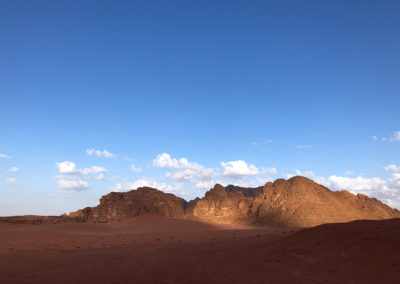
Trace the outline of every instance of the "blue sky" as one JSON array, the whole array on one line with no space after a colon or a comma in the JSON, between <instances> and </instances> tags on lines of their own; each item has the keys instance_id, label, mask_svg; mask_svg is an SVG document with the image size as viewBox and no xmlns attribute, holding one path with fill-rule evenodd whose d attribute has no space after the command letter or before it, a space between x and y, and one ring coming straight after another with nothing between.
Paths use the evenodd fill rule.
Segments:
<instances>
[{"instance_id":1,"label":"blue sky","mask_svg":"<svg viewBox=\"0 0 400 284\"><path fill-rule=\"evenodd\" d=\"M308 176L336 191L343 189L376 197L400 209L400 112L400 22L398 1L197 1L1 1L0 9L0 215L27 214L59 214L97 203L100 196L114 190L124 191L143 185L155 186L188 199L201 195L216 182L255 186L277 178L300 174Z\"/></svg>"}]
</instances>

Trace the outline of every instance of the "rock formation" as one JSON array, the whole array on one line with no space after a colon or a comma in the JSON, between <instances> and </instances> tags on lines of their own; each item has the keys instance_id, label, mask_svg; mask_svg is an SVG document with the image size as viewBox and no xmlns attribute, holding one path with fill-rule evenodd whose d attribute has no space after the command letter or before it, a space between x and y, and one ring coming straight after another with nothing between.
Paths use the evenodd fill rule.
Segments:
<instances>
[{"instance_id":1,"label":"rock formation","mask_svg":"<svg viewBox=\"0 0 400 284\"><path fill-rule=\"evenodd\" d=\"M124 193L111 193L101 198L98 207L87 208L70 213L69 217L81 218L91 222L102 222L119 221L148 213L155 213L165 217L187 218L220 223L239 223L296 227L313 226L325 223L344 222L362 219L380 220L381 219L400 218L400 211L391 208L374 198L370 198L361 194L355 195L345 191L335 192L304 177L297 176L288 180L278 179L273 183L269 182L264 187L254 188L243 188L235 186L224 187L218 184L214 188L207 192L203 198L188 202L171 194L167 194L155 189L147 187L140 188Z\"/></svg>"},{"instance_id":2,"label":"rock formation","mask_svg":"<svg viewBox=\"0 0 400 284\"><path fill-rule=\"evenodd\" d=\"M96 207L88 207L69 214L70 217L80 217L93 222L104 222L119 221L134 217L148 213L154 213L161 216L183 218L185 215L185 210L187 202L183 199L171 194L167 194L154 188L146 187L142 187L125 193L113 192L104 196L100 200L100 204Z\"/></svg>"},{"instance_id":3,"label":"rock formation","mask_svg":"<svg viewBox=\"0 0 400 284\"><path fill-rule=\"evenodd\" d=\"M362 219L378 220L383 219L400 218L400 211L393 209L374 198L370 198L361 194L355 195L347 191L335 192L307 178L298 176L288 180L278 179L273 183L269 182L263 188L261 193L254 197L245 197L242 192L238 191L234 193L225 191L221 185L217 185L211 190L188 211L188 215L201 220L224 223L238 223L263 224L294 227L314 226L325 223L345 222Z\"/></svg>"}]
</instances>

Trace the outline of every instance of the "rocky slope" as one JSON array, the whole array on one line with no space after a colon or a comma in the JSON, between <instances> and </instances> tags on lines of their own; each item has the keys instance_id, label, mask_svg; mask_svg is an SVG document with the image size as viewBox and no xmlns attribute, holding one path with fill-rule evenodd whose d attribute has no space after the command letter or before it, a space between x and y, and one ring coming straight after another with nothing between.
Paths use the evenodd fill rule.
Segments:
<instances>
[{"instance_id":1,"label":"rocky slope","mask_svg":"<svg viewBox=\"0 0 400 284\"><path fill-rule=\"evenodd\" d=\"M227 192L221 185L217 185L211 190L188 211L187 215L201 220L224 223L231 223L242 222L254 224L264 224L295 227L313 226L325 223L346 222L354 220L365 219L375 220L395 218L400 217L400 211L391 208L374 198L370 198L361 194L355 195L346 191L334 192L323 186L307 178L297 176L288 180L278 179L273 183L269 182L263 188L261 193L254 197L245 197L242 192Z\"/></svg>"},{"instance_id":2,"label":"rocky slope","mask_svg":"<svg viewBox=\"0 0 400 284\"><path fill-rule=\"evenodd\" d=\"M119 221L149 213L154 213L161 216L182 218L185 217L185 210L187 202L183 199L171 194L167 194L153 188L147 187L143 187L125 193L113 192L104 196L100 200L100 204L96 207L88 207L69 214L68 217L79 217L94 222L104 222Z\"/></svg>"},{"instance_id":3,"label":"rocky slope","mask_svg":"<svg viewBox=\"0 0 400 284\"><path fill-rule=\"evenodd\" d=\"M383 219L400 218L400 211L391 208L377 200L360 194L354 195L346 191L335 192L306 178L297 176L288 180L278 179L273 183L269 182L264 187L254 188L242 188L234 186L224 187L218 184L212 189L206 193L204 198L198 199L188 202L171 194L167 194L152 188L144 187L124 193L111 193L101 198L99 206L91 208L90 207L70 213L69 217L79 218L94 222L102 222L119 221L148 213L155 213L162 216L194 219L219 223L239 223L296 227L313 226L325 223L345 222L362 219L378 220Z\"/></svg>"}]
</instances>

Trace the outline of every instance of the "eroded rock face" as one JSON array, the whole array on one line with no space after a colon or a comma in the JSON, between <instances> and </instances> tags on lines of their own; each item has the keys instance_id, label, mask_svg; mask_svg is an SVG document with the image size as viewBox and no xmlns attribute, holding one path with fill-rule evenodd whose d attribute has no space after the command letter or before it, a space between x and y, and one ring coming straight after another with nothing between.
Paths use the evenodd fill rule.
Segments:
<instances>
[{"instance_id":1,"label":"eroded rock face","mask_svg":"<svg viewBox=\"0 0 400 284\"><path fill-rule=\"evenodd\" d=\"M228 223L239 222L248 223L248 214L252 199L245 197L241 191L233 192L227 192L223 186L218 183L215 187L206 193L205 197L197 201L195 205L187 211L187 215L193 218L211 222L224 223Z\"/></svg>"},{"instance_id":2,"label":"eroded rock face","mask_svg":"<svg viewBox=\"0 0 400 284\"><path fill-rule=\"evenodd\" d=\"M231 192L223 192L223 186L217 185L204 196L187 214L197 219L214 222L229 223L238 223L261 224L296 227L313 226L325 223L344 222L361 219L379 220L400 217L400 211L391 208L374 198L369 198L363 195L354 195L346 191L334 192L323 186L307 178L298 176L288 180L278 179L273 183L269 182L262 188L262 192L254 197L245 197L241 191Z\"/></svg>"},{"instance_id":3,"label":"eroded rock face","mask_svg":"<svg viewBox=\"0 0 400 284\"><path fill-rule=\"evenodd\" d=\"M183 218L185 214L186 201L181 198L177 197L172 194L167 194L153 188L147 187L143 187L127 192L121 193L117 192L113 192L104 196L100 200L100 205L92 208L88 207L69 214L70 217L79 217L84 218L89 221L98 222L104 222L119 221L149 213L154 213L161 216Z\"/></svg>"},{"instance_id":4,"label":"eroded rock face","mask_svg":"<svg viewBox=\"0 0 400 284\"><path fill-rule=\"evenodd\" d=\"M254 188L247 188L233 185L229 185L225 187L225 188L227 192L242 192L245 197L256 197L262 193L263 191L263 186L258 187Z\"/></svg>"},{"instance_id":5,"label":"eroded rock face","mask_svg":"<svg viewBox=\"0 0 400 284\"><path fill-rule=\"evenodd\" d=\"M224 187L218 184L204 195L205 197L188 202L171 194L167 194L153 188L145 187L123 193L111 193L102 197L98 206L91 208L90 207L70 213L68 217L74 217L93 222L106 222L119 221L149 213L154 213L162 216L193 219L219 223L237 223L296 227L313 226L325 223L344 222L361 219L369 219L374 220L394 218L400 218L400 211L391 208L374 198L369 198L362 194L355 195L346 191L334 192L323 186L305 177L294 177L288 180L278 179L273 183L269 182L264 187L251 189L232 186Z\"/></svg>"}]
</instances>

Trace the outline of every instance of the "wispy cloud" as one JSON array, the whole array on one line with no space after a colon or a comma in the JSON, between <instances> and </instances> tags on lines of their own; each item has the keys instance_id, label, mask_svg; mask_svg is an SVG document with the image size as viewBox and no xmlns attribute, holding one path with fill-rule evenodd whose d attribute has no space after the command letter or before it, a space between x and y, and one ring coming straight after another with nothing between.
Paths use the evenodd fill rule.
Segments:
<instances>
[{"instance_id":1,"label":"wispy cloud","mask_svg":"<svg viewBox=\"0 0 400 284\"><path fill-rule=\"evenodd\" d=\"M223 176L235 179L241 179L245 178L249 176L254 176L259 174L260 173L258 168L252 164L248 165L245 161L241 160L236 160L238 161L221 162L221 165L223 169L222 176Z\"/></svg>"},{"instance_id":2,"label":"wispy cloud","mask_svg":"<svg viewBox=\"0 0 400 284\"><path fill-rule=\"evenodd\" d=\"M265 139L267 140L259 141L255 141L251 142L252 147L253 146L256 146L265 145L273 143L273 140L271 139Z\"/></svg>"},{"instance_id":3,"label":"wispy cloud","mask_svg":"<svg viewBox=\"0 0 400 284\"><path fill-rule=\"evenodd\" d=\"M89 168L82 168L84 169L77 168L75 163L70 161L65 161L56 163L56 166L60 175L54 176L57 181L58 188L75 191L79 191L84 190L89 188L89 184L85 179L89 178L93 178L97 180L106 180L104 174L108 172L107 168L97 166L93 166Z\"/></svg>"},{"instance_id":4,"label":"wispy cloud","mask_svg":"<svg viewBox=\"0 0 400 284\"><path fill-rule=\"evenodd\" d=\"M89 186L88 182L81 179L75 176L71 176L64 175L60 176L56 176L58 188L75 191L79 191L84 190L89 188Z\"/></svg>"},{"instance_id":5,"label":"wispy cloud","mask_svg":"<svg viewBox=\"0 0 400 284\"><path fill-rule=\"evenodd\" d=\"M400 171L400 167L397 166L393 164L389 164L389 165L385 167L385 171L390 172L396 172Z\"/></svg>"},{"instance_id":6,"label":"wispy cloud","mask_svg":"<svg viewBox=\"0 0 400 284\"><path fill-rule=\"evenodd\" d=\"M5 154L0 153L0 158L5 158L3 159L9 158L11 157Z\"/></svg>"},{"instance_id":7,"label":"wispy cloud","mask_svg":"<svg viewBox=\"0 0 400 284\"><path fill-rule=\"evenodd\" d=\"M388 138L389 137L384 137L372 136L372 138L374 141L378 141L379 140L383 142L399 142L400 140L400 130L397 131L396 131Z\"/></svg>"},{"instance_id":8,"label":"wispy cloud","mask_svg":"<svg viewBox=\"0 0 400 284\"><path fill-rule=\"evenodd\" d=\"M105 149L103 151L99 150L98 150L91 148L86 150L87 155L92 156L94 155L99 158L115 158L118 156L115 154L110 152Z\"/></svg>"},{"instance_id":9,"label":"wispy cloud","mask_svg":"<svg viewBox=\"0 0 400 284\"><path fill-rule=\"evenodd\" d=\"M397 132L394 132L393 136L388 140L392 142L400 141L400 131L395 131Z\"/></svg>"},{"instance_id":10,"label":"wispy cloud","mask_svg":"<svg viewBox=\"0 0 400 284\"><path fill-rule=\"evenodd\" d=\"M67 161L63 161L65 162L60 162L56 163L56 167L58 168L59 173L64 174L69 174L86 175L104 173L109 171L106 168L97 166L93 166L89 168L85 168L81 169L76 168L76 164L73 162Z\"/></svg>"},{"instance_id":11,"label":"wispy cloud","mask_svg":"<svg viewBox=\"0 0 400 284\"><path fill-rule=\"evenodd\" d=\"M5 181L10 185L14 185L19 181L15 178L9 178Z\"/></svg>"},{"instance_id":12,"label":"wispy cloud","mask_svg":"<svg viewBox=\"0 0 400 284\"><path fill-rule=\"evenodd\" d=\"M271 179L270 175L275 175L278 171L274 168L261 168L261 170L254 165L248 163L243 160L229 161L220 163L221 168L207 168L195 162L191 162L184 158L173 158L167 153L161 153L153 161L153 166L169 170L165 175L166 178L174 180L179 183L190 182L197 188L209 188L216 181L222 184L227 184L231 183L236 184L240 182L241 184L250 182L245 180L249 178L257 179L258 186L264 182Z\"/></svg>"},{"instance_id":13,"label":"wispy cloud","mask_svg":"<svg viewBox=\"0 0 400 284\"><path fill-rule=\"evenodd\" d=\"M10 170L10 172L15 172L13 173L18 172L19 172L19 168L18 168L15 166L13 166Z\"/></svg>"},{"instance_id":14,"label":"wispy cloud","mask_svg":"<svg viewBox=\"0 0 400 284\"><path fill-rule=\"evenodd\" d=\"M293 169L294 173L290 173L286 174L286 177L289 178L296 176L303 176L311 178L315 177L315 173L314 172L309 170L305 171L302 171L297 169Z\"/></svg>"},{"instance_id":15,"label":"wispy cloud","mask_svg":"<svg viewBox=\"0 0 400 284\"><path fill-rule=\"evenodd\" d=\"M142 170L142 168L140 167L136 167L132 164L131 163L130 170L136 173L140 173Z\"/></svg>"},{"instance_id":16,"label":"wispy cloud","mask_svg":"<svg viewBox=\"0 0 400 284\"><path fill-rule=\"evenodd\" d=\"M297 145L296 148L299 149L310 149L314 147L313 145Z\"/></svg>"}]
</instances>

